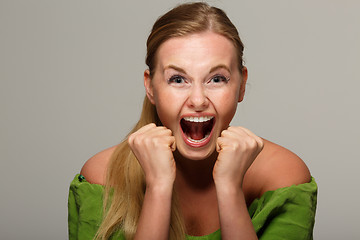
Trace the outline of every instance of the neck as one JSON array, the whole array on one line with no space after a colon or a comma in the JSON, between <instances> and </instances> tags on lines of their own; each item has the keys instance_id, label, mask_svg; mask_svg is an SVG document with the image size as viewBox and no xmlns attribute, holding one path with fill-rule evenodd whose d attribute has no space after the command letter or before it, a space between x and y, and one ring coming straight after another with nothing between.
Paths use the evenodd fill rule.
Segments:
<instances>
[{"instance_id":1,"label":"neck","mask_svg":"<svg viewBox=\"0 0 360 240\"><path fill-rule=\"evenodd\" d=\"M174 157L176 162L177 170L176 185L179 186L186 184L188 188L192 188L198 190L206 190L213 186L214 184L212 173L214 165L216 161L218 153L215 150L208 158L201 160L192 160L185 158L177 151L174 151Z\"/></svg>"}]
</instances>

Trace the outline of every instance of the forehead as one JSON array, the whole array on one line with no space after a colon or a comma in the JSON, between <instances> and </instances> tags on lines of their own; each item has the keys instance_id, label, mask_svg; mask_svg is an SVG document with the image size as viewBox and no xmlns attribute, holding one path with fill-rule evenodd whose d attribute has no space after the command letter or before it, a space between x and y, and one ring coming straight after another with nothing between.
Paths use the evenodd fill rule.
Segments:
<instances>
[{"instance_id":1,"label":"forehead","mask_svg":"<svg viewBox=\"0 0 360 240\"><path fill-rule=\"evenodd\" d=\"M163 67L169 64L173 64L180 65L184 67L192 67L196 66L198 67L216 64L222 64L226 65L230 68L237 68L237 64L236 51L235 47L231 41L225 37L219 34L211 32L203 32L180 37L171 38L160 45L157 54L157 63L158 67Z\"/></svg>"}]
</instances>

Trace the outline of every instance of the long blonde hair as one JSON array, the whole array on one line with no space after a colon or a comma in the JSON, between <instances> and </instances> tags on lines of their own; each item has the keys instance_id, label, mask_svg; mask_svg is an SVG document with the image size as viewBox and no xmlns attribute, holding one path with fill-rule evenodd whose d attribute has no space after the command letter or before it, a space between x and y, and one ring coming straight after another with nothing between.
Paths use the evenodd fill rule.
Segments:
<instances>
[{"instance_id":1,"label":"long blonde hair","mask_svg":"<svg viewBox=\"0 0 360 240\"><path fill-rule=\"evenodd\" d=\"M145 183L144 174L141 167L129 146L126 139L119 144L112 156L108 166L104 195L104 218L97 234L96 239L107 239L116 231L121 230L124 234L126 239L133 239L136 231L144 197L145 191ZM168 39L206 31L211 31L222 35L228 38L234 45L237 52L239 69L242 70L243 66L243 45L240 39L236 28L222 10L202 2L182 4L174 8L161 17L156 21L148 38L147 43L147 50L146 63L149 68L150 76L153 76L156 64L156 54L160 45ZM185 228L176 197L176 192L174 191L172 203L171 215L170 232L170 240L183 240L185 236ZM157 114L155 106L145 97L141 116L139 121L129 134L150 123L156 123L158 126L162 124Z\"/></svg>"}]
</instances>

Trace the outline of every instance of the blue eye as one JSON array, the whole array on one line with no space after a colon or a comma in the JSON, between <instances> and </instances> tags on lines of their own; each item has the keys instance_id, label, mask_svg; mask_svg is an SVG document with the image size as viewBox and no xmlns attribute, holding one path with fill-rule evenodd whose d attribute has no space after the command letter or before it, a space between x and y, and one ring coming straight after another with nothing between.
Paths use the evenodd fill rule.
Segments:
<instances>
[{"instance_id":1,"label":"blue eye","mask_svg":"<svg viewBox=\"0 0 360 240\"><path fill-rule=\"evenodd\" d=\"M181 76L179 75L175 75L171 77L168 81L168 83L179 84L185 83L185 79Z\"/></svg>"}]
</instances>

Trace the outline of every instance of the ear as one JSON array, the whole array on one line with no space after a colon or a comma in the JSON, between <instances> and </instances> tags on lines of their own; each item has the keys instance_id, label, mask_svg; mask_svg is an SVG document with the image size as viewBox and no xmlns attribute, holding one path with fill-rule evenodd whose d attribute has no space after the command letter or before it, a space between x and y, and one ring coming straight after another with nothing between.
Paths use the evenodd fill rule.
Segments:
<instances>
[{"instance_id":1,"label":"ear","mask_svg":"<svg viewBox=\"0 0 360 240\"><path fill-rule=\"evenodd\" d=\"M146 92L146 94L148 98L152 104L155 104L153 90L152 82L151 80L150 73L149 69L148 69L144 71L144 84Z\"/></svg>"},{"instance_id":2,"label":"ear","mask_svg":"<svg viewBox=\"0 0 360 240\"><path fill-rule=\"evenodd\" d=\"M241 102L243 100L245 93L246 84L248 77L248 71L246 67L244 66L243 66L241 75L242 75L241 83L240 88L239 97L238 102Z\"/></svg>"}]
</instances>

